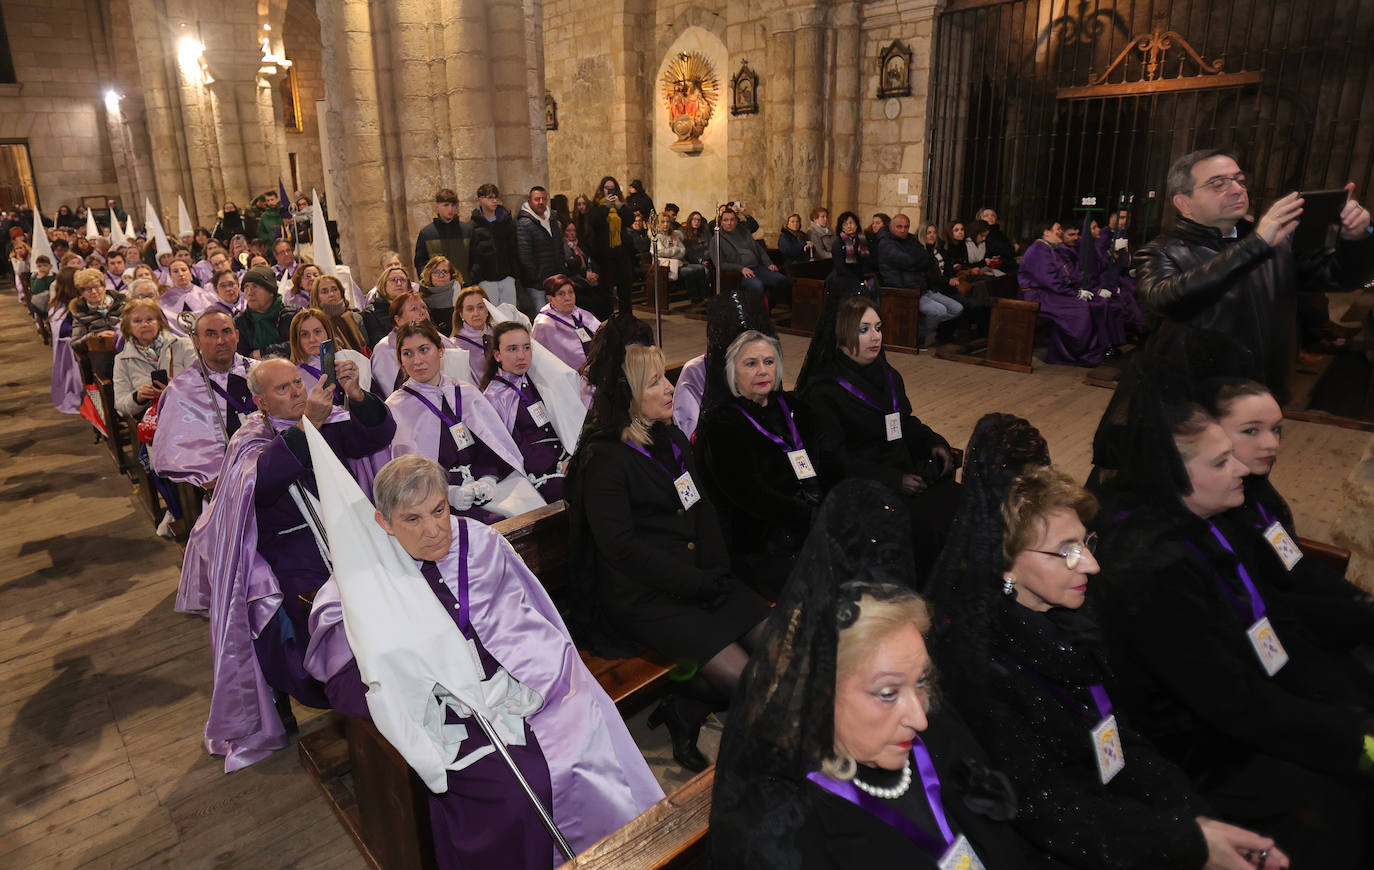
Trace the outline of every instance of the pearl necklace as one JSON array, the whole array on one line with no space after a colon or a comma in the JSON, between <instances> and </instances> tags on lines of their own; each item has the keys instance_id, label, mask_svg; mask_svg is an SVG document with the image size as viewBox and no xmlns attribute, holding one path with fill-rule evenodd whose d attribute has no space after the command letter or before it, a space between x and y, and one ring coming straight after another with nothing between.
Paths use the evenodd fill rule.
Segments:
<instances>
[{"instance_id":1,"label":"pearl necklace","mask_svg":"<svg viewBox=\"0 0 1374 870\"><path fill-rule=\"evenodd\" d=\"M909 758L903 768L901 780L895 786L884 788L865 784L856 777L852 781L856 787L870 795L882 799L891 800L901 797L909 790L912 780L911 762Z\"/></svg>"}]
</instances>

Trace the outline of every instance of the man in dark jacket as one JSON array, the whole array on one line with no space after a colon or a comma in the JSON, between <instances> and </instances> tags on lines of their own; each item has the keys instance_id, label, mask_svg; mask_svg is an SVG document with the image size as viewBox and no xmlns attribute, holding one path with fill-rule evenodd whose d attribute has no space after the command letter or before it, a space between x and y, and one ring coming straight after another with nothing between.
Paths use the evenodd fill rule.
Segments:
<instances>
[{"instance_id":1,"label":"man in dark jacket","mask_svg":"<svg viewBox=\"0 0 1374 870\"><path fill-rule=\"evenodd\" d=\"M450 188L442 188L435 193L436 216L434 221L420 230L417 237L414 259L415 274L419 274L432 256L444 255L465 279L469 278L469 245L472 229L457 218L458 206L458 195Z\"/></svg>"},{"instance_id":2,"label":"man in dark jacket","mask_svg":"<svg viewBox=\"0 0 1374 870\"><path fill-rule=\"evenodd\" d=\"M258 266L248 270L242 278L242 287L247 307L233 318L239 335L238 354L260 360L276 356L287 357L290 353L290 328L292 320L300 309L284 303L278 292L277 278L269 267Z\"/></svg>"},{"instance_id":3,"label":"man in dark jacket","mask_svg":"<svg viewBox=\"0 0 1374 870\"><path fill-rule=\"evenodd\" d=\"M478 207L471 212L472 236L469 255L472 269L469 279L479 284L493 304L509 303L517 305L516 276L520 270L515 224L511 215L501 203L499 190L495 184L486 183L477 190Z\"/></svg>"},{"instance_id":4,"label":"man in dark jacket","mask_svg":"<svg viewBox=\"0 0 1374 870\"><path fill-rule=\"evenodd\" d=\"M542 285L545 279L564 271L562 227L549 208L549 194L543 186L535 186L530 190L527 202L522 205L516 224L518 257L521 268L521 282L535 314L544 305L545 297Z\"/></svg>"},{"instance_id":5,"label":"man in dark jacket","mask_svg":"<svg viewBox=\"0 0 1374 870\"><path fill-rule=\"evenodd\" d=\"M1351 199L1341 213L1340 240L1335 250L1297 258L1289 240L1301 217L1303 201L1295 191L1274 202L1255 225L1243 218L1249 208L1246 178L1231 154L1212 148L1186 154L1171 165L1166 188L1180 217L1174 227L1146 245L1137 256L1138 295L1151 313L1188 329L1202 329L1227 334L1252 354L1252 375L1264 381L1281 403L1287 401L1296 353L1296 310L1298 289L1316 291L1353 286L1374 257L1369 212ZM1173 330L1161 330L1155 337L1161 344Z\"/></svg>"},{"instance_id":6,"label":"man in dark jacket","mask_svg":"<svg viewBox=\"0 0 1374 870\"><path fill-rule=\"evenodd\" d=\"M891 218L888 226L877 233L877 248L880 275L883 286L916 289L923 292L919 300L920 320L920 335L922 340L938 327L959 317L963 312L964 306L959 300L940 292L942 284L938 268L920 240L910 233L910 218L900 213Z\"/></svg>"}]
</instances>

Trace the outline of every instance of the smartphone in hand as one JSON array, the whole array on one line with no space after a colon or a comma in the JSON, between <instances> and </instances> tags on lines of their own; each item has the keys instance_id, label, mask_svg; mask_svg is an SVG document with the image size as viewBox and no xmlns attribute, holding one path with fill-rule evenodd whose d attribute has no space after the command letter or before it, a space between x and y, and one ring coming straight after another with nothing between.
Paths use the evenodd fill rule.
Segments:
<instances>
[{"instance_id":1,"label":"smartphone in hand","mask_svg":"<svg viewBox=\"0 0 1374 870\"><path fill-rule=\"evenodd\" d=\"M337 381L335 366L335 357L336 349L334 340L326 339L321 343L320 352L320 367L323 377L328 379L330 386L337 386Z\"/></svg>"},{"instance_id":2,"label":"smartphone in hand","mask_svg":"<svg viewBox=\"0 0 1374 870\"><path fill-rule=\"evenodd\" d=\"M151 374L150 381L158 387L165 388L169 382L168 372L162 369L155 369Z\"/></svg>"}]
</instances>

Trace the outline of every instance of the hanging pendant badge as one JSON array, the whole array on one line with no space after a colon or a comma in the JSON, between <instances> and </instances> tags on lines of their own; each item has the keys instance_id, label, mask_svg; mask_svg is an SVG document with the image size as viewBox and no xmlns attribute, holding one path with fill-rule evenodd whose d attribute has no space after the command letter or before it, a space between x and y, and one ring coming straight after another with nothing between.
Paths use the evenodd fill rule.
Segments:
<instances>
[{"instance_id":1,"label":"hanging pendant badge","mask_svg":"<svg viewBox=\"0 0 1374 870\"><path fill-rule=\"evenodd\" d=\"M1275 675L1288 661L1289 657L1266 616L1261 618L1250 626L1246 633L1261 663L1269 676Z\"/></svg>"},{"instance_id":2,"label":"hanging pendant badge","mask_svg":"<svg viewBox=\"0 0 1374 870\"><path fill-rule=\"evenodd\" d=\"M689 472L684 471L682 475L674 480L674 485L684 510L688 510L700 500L700 495Z\"/></svg>"},{"instance_id":3,"label":"hanging pendant badge","mask_svg":"<svg viewBox=\"0 0 1374 870\"><path fill-rule=\"evenodd\" d=\"M893 441L901 439L902 435L900 416L896 411L883 416L886 429L886 437L888 441Z\"/></svg>"},{"instance_id":4,"label":"hanging pendant badge","mask_svg":"<svg viewBox=\"0 0 1374 870\"><path fill-rule=\"evenodd\" d=\"M1120 735L1114 715L1107 715L1090 731L1094 754L1102 783L1106 784L1125 767L1126 762L1120 740Z\"/></svg>"},{"instance_id":5,"label":"hanging pendant badge","mask_svg":"<svg viewBox=\"0 0 1374 870\"><path fill-rule=\"evenodd\" d=\"M986 870L985 866L978 857L964 835L960 834L945 852L938 864L939 870Z\"/></svg>"},{"instance_id":6,"label":"hanging pendant badge","mask_svg":"<svg viewBox=\"0 0 1374 870\"><path fill-rule=\"evenodd\" d=\"M547 424L550 420L544 404L541 400L530 404L528 408L529 413L535 425L541 427Z\"/></svg>"},{"instance_id":7,"label":"hanging pendant badge","mask_svg":"<svg viewBox=\"0 0 1374 870\"><path fill-rule=\"evenodd\" d=\"M816 472L805 449L800 449L786 452L788 459L798 480L803 480L813 478L817 476Z\"/></svg>"},{"instance_id":8,"label":"hanging pendant badge","mask_svg":"<svg viewBox=\"0 0 1374 870\"><path fill-rule=\"evenodd\" d=\"M1304 555L1289 535L1280 522L1276 521L1263 531L1264 537L1270 544L1283 562L1287 570L1291 571Z\"/></svg>"},{"instance_id":9,"label":"hanging pendant badge","mask_svg":"<svg viewBox=\"0 0 1374 870\"><path fill-rule=\"evenodd\" d=\"M585 327L576 327L575 333L579 341L583 343L588 343L591 341L591 337Z\"/></svg>"},{"instance_id":10,"label":"hanging pendant badge","mask_svg":"<svg viewBox=\"0 0 1374 870\"><path fill-rule=\"evenodd\" d=\"M464 423L461 421L450 426L450 432L459 452L472 446L475 442L474 438L469 433Z\"/></svg>"}]
</instances>

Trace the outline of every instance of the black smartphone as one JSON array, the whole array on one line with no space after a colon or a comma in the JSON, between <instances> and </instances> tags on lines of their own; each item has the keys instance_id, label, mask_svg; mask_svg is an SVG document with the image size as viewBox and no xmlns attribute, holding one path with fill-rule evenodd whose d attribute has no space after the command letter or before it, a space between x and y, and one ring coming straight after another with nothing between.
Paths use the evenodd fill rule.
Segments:
<instances>
[{"instance_id":1,"label":"black smartphone","mask_svg":"<svg viewBox=\"0 0 1374 870\"><path fill-rule=\"evenodd\" d=\"M1349 199L1349 191L1342 189L1305 192L1300 192L1299 196L1304 200L1303 211L1292 237L1292 245L1294 252L1302 254L1323 250L1331 243L1331 227L1340 223L1340 215Z\"/></svg>"},{"instance_id":2,"label":"black smartphone","mask_svg":"<svg viewBox=\"0 0 1374 870\"><path fill-rule=\"evenodd\" d=\"M321 342L320 353L320 367L323 377L328 379L330 386L338 385L335 369L335 357L336 349L334 340L326 339Z\"/></svg>"},{"instance_id":3,"label":"black smartphone","mask_svg":"<svg viewBox=\"0 0 1374 870\"><path fill-rule=\"evenodd\" d=\"M160 369L155 369L151 374L151 382L160 387L166 387L169 382L168 374L166 370Z\"/></svg>"}]
</instances>

